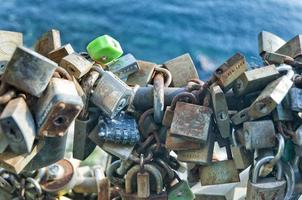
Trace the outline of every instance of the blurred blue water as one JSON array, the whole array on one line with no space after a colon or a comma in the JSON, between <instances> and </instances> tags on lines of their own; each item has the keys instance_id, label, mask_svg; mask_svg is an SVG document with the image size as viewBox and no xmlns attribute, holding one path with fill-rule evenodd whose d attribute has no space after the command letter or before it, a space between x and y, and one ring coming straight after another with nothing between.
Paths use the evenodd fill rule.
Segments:
<instances>
[{"instance_id":1,"label":"blurred blue water","mask_svg":"<svg viewBox=\"0 0 302 200\"><path fill-rule=\"evenodd\" d=\"M99 35L108 34L120 41L125 52L131 52L138 58L153 61L160 63L184 53L189 52L194 60L201 77L206 77L209 73L201 70L200 59L204 64L203 68L211 68L216 67L237 51L242 52L251 64L259 62L257 54L257 34L263 30L271 31L287 40L297 34L302 33L301 21L302 17L302 1L295 0L287 1L258 0L250 1L234 0L230 1L218 0L181 0L165 1L155 0L151 1L117 0L67 0L63 1L27 0L0 0L0 29L14 30L23 32L25 37L25 43L28 47L33 45L37 37L50 28L58 28L61 32L63 43L71 43L78 52L84 50L87 43Z\"/></svg>"}]
</instances>

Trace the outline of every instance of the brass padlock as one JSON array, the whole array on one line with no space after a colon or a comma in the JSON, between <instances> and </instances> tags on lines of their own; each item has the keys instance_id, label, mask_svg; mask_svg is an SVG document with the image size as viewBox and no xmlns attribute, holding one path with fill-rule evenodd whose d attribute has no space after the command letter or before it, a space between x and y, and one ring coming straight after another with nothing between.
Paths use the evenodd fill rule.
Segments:
<instances>
[{"instance_id":1,"label":"brass padlock","mask_svg":"<svg viewBox=\"0 0 302 200\"><path fill-rule=\"evenodd\" d=\"M32 115L25 101L22 97L18 97L18 98L11 100L5 107L0 117L0 121L1 127L9 143L9 146L13 153L18 154L22 154L31 152L32 148L36 135L36 126Z\"/></svg>"},{"instance_id":2,"label":"brass padlock","mask_svg":"<svg viewBox=\"0 0 302 200\"><path fill-rule=\"evenodd\" d=\"M228 107L224 93L221 88L217 85L212 85L210 88L211 98L212 96L212 105L216 122L219 132L223 138L227 138L230 137L230 119L228 113Z\"/></svg>"},{"instance_id":3,"label":"brass padlock","mask_svg":"<svg viewBox=\"0 0 302 200\"><path fill-rule=\"evenodd\" d=\"M89 72L93 65L93 63L89 61L80 55L76 53L72 53L62 58L60 62L60 66L67 70L67 71L77 79L79 79Z\"/></svg>"},{"instance_id":4,"label":"brass padlock","mask_svg":"<svg viewBox=\"0 0 302 200\"><path fill-rule=\"evenodd\" d=\"M132 54L127 54L121 57L117 60L113 62L108 64L107 69L123 80L128 78L128 76L138 71L139 70L139 66L136 60Z\"/></svg>"},{"instance_id":5,"label":"brass padlock","mask_svg":"<svg viewBox=\"0 0 302 200\"><path fill-rule=\"evenodd\" d=\"M263 120L261 121L252 121L244 122L243 125L243 130L245 141L245 146L247 150L266 148L271 148L275 146L276 145L275 128L273 122L270 120Z\"/></svg>"},{"instance_id":6,"label":"brass padlock","mask_svg":"<svg viewBox=\"0 0 302 200\"><path fill-rule=\"evenodd\" d=\"M290 76L285 75L272 82L265 87L265 88L249 108L248 115L251 119L257 119L265 116L272 112L276 107L285 97L289 91L293 83L290 78L291 78L293 74L291 72L287 74Z\"/></svg>"},{"instance_id":7,"label":"brass padlock","mask_svg":"<svg viewBox=\"0 0 302 200\"><path fill-rule=\"evenodd\" d=\"M214 76L216 79L217 84L225 91L226 91L232 87L236 79L247 70L247 67L245 59L240 53L237 53L231 57L219 67L215 70L214 75Z\"/></svg>"},{"instance_id":8,"label":"brass padlock","mask_svg":"<svg viewBox=\"0 0 302 200\"><path fill-rule=\"evenodd\" d=\"M9 31L0 30L0 65L5 63L10 60L17 46L22 46L23 44L23 37L22 33Z\"/></svg>"},{"instance_id":9,"label":"brass padlock","mask_svg":"<svg viewBox=\"0 0 302 200\"><path fill-rule=\"evenodd\" d=\"M244 72L235 82L234 87L233 85L233 90L236 95L241 95L262 89L269 83L274 80L278 78L280 75L278 71L275 66L276 65L269 65L262 67L258 68Z\"/></svg>"},{"instance_id":10,"label":"brass padlock","mask_svg":"<svg viewBox=\"0 0 302 200\"><path fill-rule=\"evenodd\" d=\"M258 35L258 41L259 55L263 55L263 53L268 52L274 52L277 50L286 43L284 40L276 35L266 31L261 31Z\"/></svg>"},{"instance_id":11,"label":"brass padlock","mask_svg":"<svg viewBox=\"0 0 302 200\"><path fill-rule=\"evenodd\" d=\"M182 102L177 102L176 105L171 126L171 135L182 137L193 141L200 142L206 142L209 134L212 121L212 110L208 107L198 105Z\"/></svg>"},{"instance_id":12,"label":"brass padlock","mask_svg":"<svg viewBox=\"0 0 302 200\"><path fill-rule=\"evenodd\" d=\"M70 55L70 54L74 53L74 50L70 43L67 44L62 46L58 48L53 50L47 54L47 57L51 60L57 63L58 65L62 59L66 56Z\"/></svg>"},{"instance_id":13,"label":"brass padlock","mask_svg":"<svg viewBox=\"0 0 302 200\"><path fill-rule=\"evenodd\" d=\"M52 78L50 83L47 88L46 92L38 100L35 112L35 117L38 128L38 132L40 136L49 136L47 137L63 136L70 125L74 120L77 116L81 110L83 106L83 102L81 98L78 94L73 82L68 80L57 78Z\"/></svg>"},{"instance_id":14,"label":"brass padlock","mask_svg":"<svg viewBox=\"0 0 302 200\"><path fill-rule=\"evenodd\" d=\"M150 62L138 60L137 63L139 67L139 70L136 72L128 76L126 83L130 86L133 86L138 85L142 87L143 87L147 86L150 81L151 81L154 70L157 65L158 64Z\"/></svg>"},{"instance_id":15,"label":"brass padlock","mask_svg":"<svg viewBox=\"0 0 302 200\"><path fill-rule=\"evenodd\" d=\"M129 104L130 100L130 99L133 95L133 93L130 87L128 86L116 76L111 72L105 71L99 68L94 67L94 69L99 71L101 75L101 79L100 77L96 82L95 86L91 95L91 102L93 103L102 110L104 114L108 117L113 118L120 112Z\"/></svg>"},{"instance_id":16,"label":"brass padlock","mask_svg":"<svg viewBox=\"0 0 302 200\"><path fill-rule=\"evenodd\" d=\"M52 51L61 47L61 40L60 33L58 30L52 29L42 35L38 40L35 45L35 51L44 56L47 56L48 53Z\"/></svg>"},{"instance_id":17,"label":"brass padlock","mask_svg":"<svg viewBox=\"0 0 302 200\"><path fill-rule=\"evenodd\" d=\"M163 64L164 68L168 69L171 72L172 76L172 85L175 87L182 87L186 86L188 82L192 79L199 79L199 77L195 66L188 52L171 60L167 61Z\"/></svg>"},{"instance_id":18,"label":"brass padlock","mask_svg":"<svg viewBox=\"0 0 302 200\"><path fill-rule=\"evenodd\" d=\"M8 83L21 90L34 96L39 97L46 88L54 72L57 67L57 64L47 58L42 56L35 52L27 48L23 47L17 47L10 61L8 62L5 73L3 75L3 81Z\"/></svg>"},{"instance_id":19,"label":"brass padlock","mask_svg":"<svg viewBox=\"0 0 302 200\"><path fill-rule=\"evenodd\" d=\"M289 56L289 57L293 58L298 61L301 61L302 47L301 42L302 38L302 35L297 35L288 41L277 50L276 53L277 53Z\"/></svg>"},{"instance_id":20,"label":"brass padlock","mask_svg":"<svg viewBox=\"0 0 302 200\"><path fill-rule=\"evenodd\" d=\"M239 174L236 168L234 160L224 160L226 161L222 161L214 162L209 165L200 166L199 170L201 185L203 186L208 185L212 185L228 183L240 182Z\"/></svg>"},{"instance_id":21,"label":"brass padlock","mask_svg":"<svg viewBox=\"0 0 302 200\"><path fill-rule=\"evenodd\" d=\"M274 158L273 156L267 156L258 160L255 165L252 171L252 179L248 181L247 192L246 199L249 200L273 199L278 200L283 200L284 198L286 185L286 181L282 180L282 167L280 162L277 163L277 171L276 180L268 178L264 178L263 180L259 181L258 178L259 172L261 167L268 162Z\"/></svg>"}]
</instances>

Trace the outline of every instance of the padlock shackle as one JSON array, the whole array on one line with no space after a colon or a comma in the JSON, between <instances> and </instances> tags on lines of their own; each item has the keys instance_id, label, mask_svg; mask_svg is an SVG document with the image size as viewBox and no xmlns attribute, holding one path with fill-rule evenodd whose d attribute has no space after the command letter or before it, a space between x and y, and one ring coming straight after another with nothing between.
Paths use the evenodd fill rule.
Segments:
<instances>
[{"instance_id":1,"label":"padlock shackle","mask_svg":"<svg viewBox=\"0 0 302 200\"><path fill-rule=\"evenodd\" d=\"M292 67L288 65L284 64L280 65L280 66L276 68L279 72L285 71L287 72L286 75L283 75L289 78L291 80L294 76L295 73L294 72L292 69Z\"/></svg>"},{"instance_id":2,"label":"padlock shackle","mask_svg":"<svg viewBox=\"0 0 302 200\"><path fill-rule=\"evenodd\" d=\"M276 137L278 141L278 150L276 154L272 160L270 161L270 165L273 166L279 161L284 153L285 146L285 142L283 136L280 134L276 134Z\"/></svg>"},{"instance_id":3,"label":"padlock shackle","mask_svg":"<svg viewBox=\"0 0 302 200\"><path fill-rule=\"evenodd\" d=\"M182 99L185 98L189 98L190 103L195 104L197 103L197 99L196 99L195 95L191 94L193 93L185 92L183 92L179 94L174 97L171 103L171 110L173 110L174 112L176 105L176 103Z\"/></svg>"},{"instance_id":4,"label":"padlock shackle","mask_svg":"<svg viewBox=\"0 0 302 200\"><path fill-rule=\"evenodd\" d=\"M254 166L252 173L252 180L251 180L253 183L257 183L258 177L260 170L261 167L265 164L269 162L273 159L274 159L274 156L266 156L258 160ZM282 178L283 171L282 170L282 165L280 161L279 160L276 164L277 168L277 172L276 176L277 180L281 180Z\"/></svg>"},{"instance_id":5,"label":"padlock shackle","mask_svg":"<svg viewBox=\"0 0 302 200\"><path fill-rule=\"evenodd\" d=\"M154 120L155 122L160 124L162 121L164 113L164 77L162 73L156 73L153 80L153 94L154 100L153 99L154 114Z\"/></svg>"},{"instance_id":6,"label":"padlock shackle","mask_svg":"<svg viewBox=\"0 0 302 200\"><path fill-rule=\"evenodd\" d=\"M147 165L144 165L144 170L150 173L155 178L156 184L156 193L159 194L162 192L163 188L163 180L162 176L160 172L156 167L149 164L145 164ZM128 171L125 177L125 192L129 194L132 194L132 182L131 184L132 179L136 173L137 174L140 170L140 165L135 165Z\"/></svg>"},{"instance_id":7,"label":"padlock shackle","mask_svg":"<svg viewBox=\"0 0 302 200\"><path fill-rule=\"evenodd\" d=\"M114 177L114 173L116 173L116 171L121 165L121 160L117 160L113 162L112 162L110 166L108 167L106 171L106 175L108 178L111 184L112 183L114 185L123 186L125 182L126 181L122 178L120 178Z\"/></svg>"},{"instance_id":8,"label":"padlock shackle","mask_svg":"<svg viewBox=\"0 0 302 200\"><path fill-rule=\"evenodd\" d=\"M175 173L171 167L165 162L161 159L159 158L158 157L155 161L163 168L164 168L167 173L170 180L171 180L175 177Z\"/></svg>"},{"instance_id":9,"label":"padlock shackle","mask_svg":"<svg viewBox=\"0 0 302 200\"><path fill-rule=\"evenodd\" d=\"M171 85L172 81L172 75L170 71L164 68L162 68L162 65L157 66L159 67L154 68L154 74L155 72L154 79L157 74L161 74L163 76L164 80L164 87L169 87Z\"/></svg>"}]
</instances>

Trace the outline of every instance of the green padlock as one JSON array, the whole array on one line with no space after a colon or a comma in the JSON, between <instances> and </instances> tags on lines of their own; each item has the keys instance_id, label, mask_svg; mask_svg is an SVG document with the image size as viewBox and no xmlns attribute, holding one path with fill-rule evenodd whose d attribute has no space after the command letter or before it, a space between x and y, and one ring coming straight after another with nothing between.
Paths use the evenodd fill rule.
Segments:
<instances>
[{"instance_id":1,"label":"green padlock","mask_svg":"<svg viewBox=\"0 0 302 200\"><path fill-rule=\"evenodd\" d=\"M177 183L171 187L168 191L168 200L194 200L195 198L195 196L190 187L188 184L188 182L184 180L181 180L177 174L175 172L176 178L178 181L178 183Z\"/></svg>"},{"instance_id":2,"label":"green padlock","mask_svg":"<svg viewBox=\"0 0 302 200\"><path fill-rule=\"evenodd\" d=\"M123 53L123 51L118 41L111 37L107 35L103 35L103 36L98 37L92 41L87 45L87 51L91 58L96 61L103 64L106 64L120 57Z\"/></svg>"}]
</instances>

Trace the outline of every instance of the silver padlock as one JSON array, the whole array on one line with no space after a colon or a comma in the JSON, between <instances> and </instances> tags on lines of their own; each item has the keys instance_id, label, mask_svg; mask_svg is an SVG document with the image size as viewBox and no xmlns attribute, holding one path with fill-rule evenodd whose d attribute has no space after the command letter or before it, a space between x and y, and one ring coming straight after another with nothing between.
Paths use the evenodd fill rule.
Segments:
<instances>
[{"instance_id":1,"label":"silver padlock","mask_svg":"<svg viewBox=\"0 0 302 200\"><path fill-rule=\"evenodd\" d=\"M77 116L81 110L83 106L83 102L76 89L75 84L71 81L63 79L57 78L52 78L50 83L48 86L46 91L38 100L35 112L35 117L38 128L38 132L40 136L49 136L47 137L63 136L70 125L74 120Z\"/></svg>"},{"instance_id":2,"label":"silver padlock","mask_svg":"<svg viewBox=\"0 0 302 200\"><path fill-rule=\"evenodd\" d=\"M301 61L302 46L301 43L302 39L302 35L297 35L291 39L279 48L276 52L276 53L283 54L295 59L295 60L300 61Z\"/></svg>"},{"instance_id":3,"label":"silver padlock","mask_svg":"<svg viewBox=\"0 0 302 200\"><path fill-rule=\"evenodd\" d=\"M270 120L263 120L261 121L252 121L244 122L243 125L243 130L245 141L245 146L247 150L266 148L271 148L275 146L276 145L275 128L273 122Z\"/></svg>"},{"instance_id":4,"label":"silver padlock","mask_svg":"<svg viewBox=\"0 0 302 200\"><path fill-rule=\"evenodd\" d=\"M94 69L100 72L101 76L96 82L95 86L91 95L91 101L102 110L105 115L111 118L113 118L120 112L129 104L130 100L130 99L133 95L133 93L130 87L128 86L116 76L111 72L105 71L100 68L98 68L94 67Z\"/></svg>"},{"instance_id":5,"label":"silver padlock","mask_svg":"<svg viewBox=\"0 0 302 200\"><path fill-rule=\"evenodd\" d=\"M68 43L69 44L64 45L59 48L52 51L48 53L47 57L51 60L57 63L58 64L59 64L63 57L64 58L66 56L71 54L74 53L74 50L72 46Z\"/></svg>"},{"instance_id":6,"label":"silver padlock","mask_svg":"<svg viewBox=\"0 0 302 200\"><path fill-rule=\"evenodd\" d=\"M258 34L258 42L259 54L261 55L266 52L274 52L277 50L286 43L284 40L276 35L266 31L263 31Z\"/></svg>"},{"instance_id":7,"label":"silver padlock","mask_svg":"<svg viewBox=\"0 0 302 200\"><path fill-rule=\"evenodd\" d=\"M32 148L36 135L36 126L32 115L25 101L21 96L17 98L12 100L7 104L0 117L0 123L3 131L9 143L9 146L12 151L17 154L22 154L31 152Z\"/></svg>"},{"instance_id":8,"label":"silver padlock","mask_svg":"<svg viewBox=\"0 0 302 200\"><path fill-rule=\"evenodd\" d=\"M57 64L45 57L27 48L23 47L17 47L10 61L8 62L5 73L3 75L3 81L8 83L12 85L18 89L25 92L37 97L41 97L42 93L46 88L54 72L57 67Z\"/></svg>"}]
</instances>

